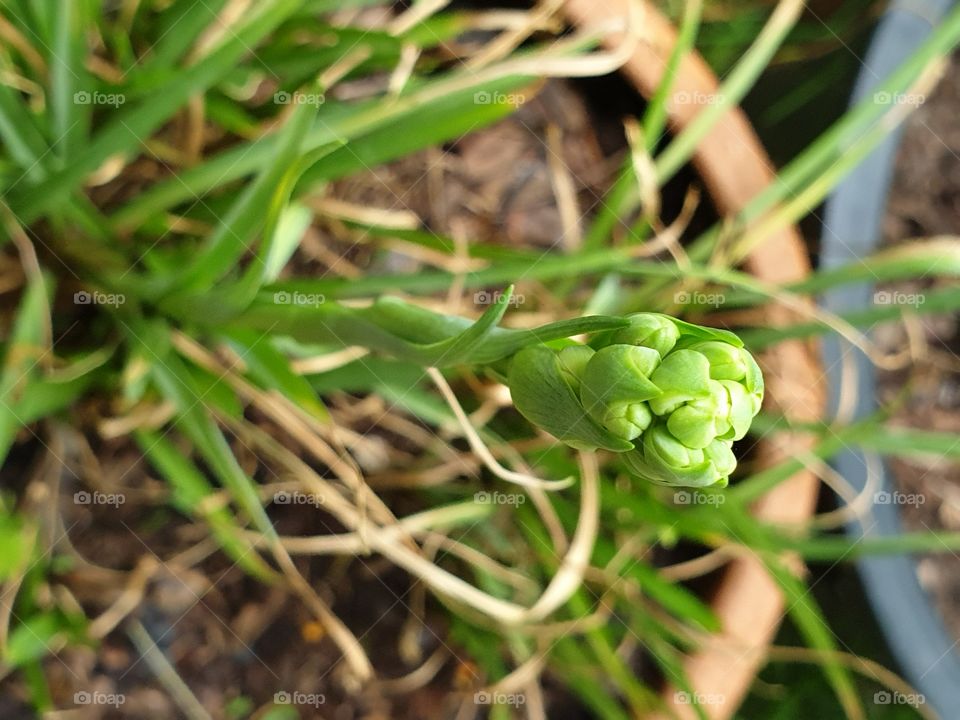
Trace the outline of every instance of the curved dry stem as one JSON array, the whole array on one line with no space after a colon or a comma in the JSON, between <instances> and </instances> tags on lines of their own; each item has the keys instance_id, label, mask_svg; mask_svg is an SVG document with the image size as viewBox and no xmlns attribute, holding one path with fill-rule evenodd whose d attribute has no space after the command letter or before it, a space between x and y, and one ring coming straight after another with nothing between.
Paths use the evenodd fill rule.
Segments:
<instances>
[{"instance_id":1,"label":"curved dry stem","mask_svg":"<svg viewBox=\"0 0 960 720\"><path fill-rule=\"evenodd\" d=\"M37 77L48 77L48 72L47 64L43 57L17 28L5 17L0 14L0 38L8 47L16 49L36 73Z\"/></svg>"},{"instance_id":2,"label":"curved dry stem","mask_svg":"<svg viewBox=\"0 0 960 720\"><path fill-rule=\"evenodd\" d=\"M661 215L661 197L655 162L647 147L646 140L639 122L634 116L624 120L624 131L628 143L629 155L638 190L638 202L641 209L640 219L653 225Z\"/></svg>"},{"instance_id":3,"label":"curved dry stem","mask_svg":"<svg viewBox=\"0 0 960 720\"><path fill-rule=\"evenodd\" d=\"M307 375L324 373L344 366L369 354L366 348L352 346L339 351L298 359L292 360L290 364L293 371L299 374Z\"/></svg>"},{"instance_id":4,"label":"curved dry stem","mask_svg":"<svg viewBox=\"0 0 960 720\"><path fill-rule=\"evenodd\" d=\"M290 586L314 613L340 649L355 679L361 684L374 677L373 666L358 639L319 596L298 570L277 536L266 537L267 545ZM230 426L240 436L252 437L275 452L278 445L261 429L221 415L220 420ZM310 471L325 499L328 507L332 506L344 513L350 504L343 499L332 485L321 480ZM354 530L361 523L354 514ZM339 507L336 499L343 503Z\"/></svg>"},{"instance_id":5,"label":"curved dry stem","mask_svg":"<svg viewBox=\"0 0 960 720\"><path fill-rule=\"evenodd\" d=\"M661 222L657 220L653 223L656 233L649 241L638 245L631 251L630 256L637 258L646 258L655 256L664 250L668 252L680 268L689 268L692 264L680 241L683 234L689 226L700 203L700 193L695 186L689 188L686 192L680 212L676 218L670 225L663 227Z\"/></svg>"},{"instance_id":6,"label":"curved dry stem","mask_svg":"<svg viewBox=\"0 0 960 720\"><path fill-rule=\"evenodd\" d=\"M414 4L392 20L387 31L392 35L397 36L401 35L423 22L447 6L451 0L426 0Z\"/></svg>"},{"instance_id":7,"label":"curved dry stem","mask_svg":"<svg viewBox=\"0 0 960 720\"><path fill-rule=\"evenodd\" d=\"M538 601L523 616L519 622L535 622L542 619L563 605L576 591L582 585L585 571L588 567L598 533L600 504L599 491L599 471L595 453L581 450L579 456L582 476L580 510L577 527L568 550L559 569Z\"/></svg>"},{"instance_id":8,"label":"curved dry stem","mask_svg":"<svg viewBox=\"0 0 960 720\"><path fill-rule=\"evenodd\" d=\"M536 584L529 578L514 570L499 563L483 553L436 531L443 526L453 524L467 517L479 518L476 510L479 506L472 504L468 506L452 506L425 511L400 519L396 524L378 528L384 539L420 538L437 549L442 550L514 587L518 591L533 595L537 592ZM287 552L293 555L365 555L370 553L369 543L357 531L337 534L309 536L281 536L277 539ZM254 547L261 548L270 546L271 541L258 532L244 529L240 535ZM468 510L474 511L465 515Z\"/></svg>"},{"instance_id":9,"label":"curved dry stem","mask_svg":"<svg viewBox=\"0 0 960 720\"><path fill-rule=\"evenodd\" d=\"M148 582L161 565L154 555L145 555L130 574L127 580L127 585L112 605L88 625L87 632L90 637L98 640L103 638L113 630L140 605L144 598Z\"/></svg>"},{"instance_id":10,"label":"curved dry stem","mask_svg":"<svg viewBox=\"0 0 960 720\"><path fill-rule=\"evenodd\" d=\"M533 580L519 572L498 562L482 552L439 533L428 533L425 538L424 548L432 557L436 550L443 550L457 557L461 560L500 580L509 585L519 592L531 597L536 597L539 587Z\"/></svg>"},{"instance_id":11,"label":"curved dry stem","mask_svg":"<svg viewBox=\"0 0 960 720\"><path fill-rule=\"evenodd\" d=\"M271 546L271 550L283 573L294 590L318 618L332 639L340 649L357 682L364 683L373 678L375 673L371 661L357 638L316 592L299 571L286 551L274 538Z\"/></svg>"},{"instance_id":12,"label":"curved dry stem","mask_svg":"<svg viewBox=\"0 0 960 720\"><path fill-rule=\"evenodd\" d=\"M506 694L520 692L525 686L537 681L545 666L548 652L537 652L507 675L489 687L490 692Z\"/></svg>"},{"instance_id":13,"label":"curved dry stem","mask_svg":"<svg viewBox=\"0 0 960 720\"><path fill-rule=\"evenodd\" d=\"M739 553L736 549L740 546L726 545L710 551L703 555L694 559L662 567L658 571L662 577L673 582L679 582L703 576L724 566L737 556L749 556L750 552L746 551Z\"/></svg>"},{"instance_id":14,"label":"curved dry stem","mask_svg":"<svg viewBox=\"0 0 960 720\"><path fill-rule=\"evenodd\" d=\"M375 550L399 566L418 577L437 592L470 606L492 618L510 623L523 622L527 609L515 603L496 598L482 591L460 578L438 567L422 556L386 538L380 533L370 532L370 547Z\"/></svg>"},{"instance_id":15,"label":"curved dry stem","mask_svg":"<svg viewBox=\"0 0 960 720\"><path fill-rule=\"evenodd\" d=\"M565 531L555 509L550 501L548 493L539 488L527 488L528 494L544 525L550 538L555 554L560 555L566 552L569 542ZM515 466L528 475L532 475L532 470L527 464L522 454L509 443L504 443L496 449ZM500 386L505 390L505 386Z\"/></svg>"},{"instance_id":16,"label":"curved dry stem","mask_svg":"<svg viewBox=\"0 0 960 720\"><path fill-rule=\"evenodd\" d=\"M875 493L880 489L880 475L879 458L871 453L865 453L866 474L867 480L860 492L856 492L847 480L821 459L814 456L804 464L838 495L843 499L846 504L834 510L817 515L809 521L809 526L821 529L828 529L841 526L855 519L861 519L869 514Z\"/></svg>"},{"instance_id":17,"label":"curved dry stem","mask_svg":"<svg viewBox=\"0 0 960 720\"><path fill-rule=\"evenodd\" d=\"M4 228L16 247L18 252L25 276L35 282L43 282L43 275L40 263L33 243L14 214L9 208L6 203L0 200L0 214ZM49 367L53 359L50 353L53 343L53 337L50 304L44 292L41 301L44 305L42 334L42 352L36 360L37 364L45 368Z\"/></svg>"},{"instance_id":18,"label":"curved dry stem","mask_svg":"<svg viewBox=\"0 0 960 720\"><path fill-rule=\"evenodd\" d=\"M420 554L410 538L372 522L365 530L368 547L419 578L437 592L463 603L495 619L511 618L515 621L521 618L527 610L522 606L493 597L435 565ZM235 431L250 437L270 456L285 467L313 491L323 494L325 501L324 506L345 526L356 532L361 524L360 512L331 484L319 477L306 463L259 428L246 426L242 423L224 418L224 422L229 422Z\"/></svg>"},{"instance_id":19,"label":"curved dry stem","mask_svg":"<svg viewBox=\"0 0 960 720\"><path fill-rule=\"evenodd\" d=\"M512 471L499 464L472 425L450 386L438 369L432 367L427 369L427 373L438 388L453 412L472 450L488 469L500 479L523 487L538 488L545 490L560 490L568 487L575 481L572 477L557 481L548 481L526 474Z\"/></svg>"},{"instance_id":20,"label":"curved dry stem","mask_svg":"<svg viewBox=\"0 0 960 720\"><path fill-rule=\"evenodd\" d=\"M418 578L437 593L471 608L501 623L518 625L544 617L565 602L580 584L597 532L599 504L599 483L595 457L590 453L581 453L581 463L585 478L585 485L581 501L581 519L568 552L559 571L538 601L530 608L492 596L436 565L424 556L413 540L395 520L391 526L384 527L373 521L365 528L367 547ZM323 495L325 499L324 506L346 527L356 532L361 522L360 512L332 484L319 477L307 464L260 429L228 418L222 418L237 433L251 438L269 456L283 465L310 489ZM276 541L282 556L289 559L282 544Z\"/></svg>"},{"instance_id":21,"label":"curved dry stem","mask_svg":"<svg viewBox=\"0 0 960 720\"><path fill-rule=\"evenodd\" d=\"M523 15L522 22L503 30L497 37L487 44L474 56L465 63L466 67L474 69L486 66L493 62L508 56L540 28L544 27L551 17L556 14L563 4L563 0L543 0L539 5Z\"/></svg>"},{"instance_id":22,"label":"curved dry stem","mask_svg":"<svg viewBox=\"0 0 960 720\"><path fill-rule=\"evenodd\" d=\"M396 678L382 680L377 683L377 688L386 695L404 695L423 687L433 679L444 665L450 653L446 647L440 646L419 667L406 675Z\"/></svg>"},{"instance_id":23,"label":"curved dry stem","mask_svg":"<svg viewBox=\"0 0 960 720\"><path fill-rule=\"evenodd\" d=\"M535 679L530 682L523 688L525 699L524 705L526 710L528 720L547 720L545 706L542 689L539 681Z\"/></svg>"}]
</instances>

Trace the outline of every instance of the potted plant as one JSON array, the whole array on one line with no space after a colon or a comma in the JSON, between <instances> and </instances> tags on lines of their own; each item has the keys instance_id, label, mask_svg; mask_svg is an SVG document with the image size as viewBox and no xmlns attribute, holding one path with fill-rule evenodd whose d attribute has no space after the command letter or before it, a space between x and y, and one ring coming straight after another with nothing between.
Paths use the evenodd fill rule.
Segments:
<instances>
[{"instance_id":1,"label":"potted plant","mask_svg":"<svg viewBox=\"0 0 960 720\"><path fill-rule=\"evenodd\" d=\"M274 718L338 707L393 716L551 716L731 715L746 691L785 608L813 647L847 714L856 718L860 701L817 609L806 602L798 557L843 553L827 540L797 533L817 498L816 457L830 455L833 428L823 429L818 365L807 338L825 329L858 337L808 300L808 260L793 225L880 136L870 130L883 108L856 110L775 178L737 104L785 38L803 4L782 2L722 86L691 50L701 6L691 2L678 33L650 6L564 4L579 32L562 35L551 4L528 12L458 12L427 2L399 11L369 3L268 0L254 6L229 1L154 3L114 11L97 5L14 3L4 9L5 71L0 88L2 215L9 272L0 444L5 457L0 579L9 598L0 627L3 679L24 714L83 704L90 712ZM541 169L498 136L474 151L470 170L485 169L491 183L544 170L562 229L540 247L531 240L544 216L530 213L519 242L511 243L504 212L468 179L460 205L495 228L453 222L435 197L453 184L452 174L436 176L428 149L447 142L447 160L466 158L468 138L532 104L547 78L593 77L622 69L649 103L642 125L628 121L620 171L581 234L576 189L550 118L544 124ZM662 187L690 162L711 196L710 229L688 240L692 200L667 224L658 206ZM906 88L960 37L954 21L905 64L888 88ZM768 410L757 415L761 391L753 351L763 366ZM517 187L500 183L497 195L509 209ZM712 587L683 583L718 570ZM427 201L410 199L425 176ZM675 137L657 147L668 123Z\"/></svg>"}]
</instances>

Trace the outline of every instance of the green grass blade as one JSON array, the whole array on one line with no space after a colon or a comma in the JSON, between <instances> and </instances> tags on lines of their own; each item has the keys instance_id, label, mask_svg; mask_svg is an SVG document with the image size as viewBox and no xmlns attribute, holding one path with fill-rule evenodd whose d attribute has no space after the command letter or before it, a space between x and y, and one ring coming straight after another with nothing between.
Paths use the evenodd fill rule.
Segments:
<instances>
[{"instance_id":1,"label":"green grass blade","mask_svg":"<svg viewBox=\"0 0 960 720\"><path fill-rule=\"evenodd\" d=\"M116 114L64 168L31 187L19 190L9 198L9 205L28 224L54 208L79 186L87 175L97 169L109 156L134 152L149 135L166 121L193 95L209 88L234 67L237 62L298 7L300 0L263 0L248 20L228 34L223 44L182 73L177 74L164 88L163 93L155 93L136 106Z\"/></svg>"},{"instance_id":2,"label":"green grass blade","mask_svg":"<svg viewBox=\"0 0 960 720\"><path fill-rule=\"evenodd\" d=\"M140 84L142 78L157 75L164 71L173 69L175 65L184 55L201 33L215 21L226 0L205 0L199 4L193 0L178 0L165 10L163 16L157 23L157 32L159 38L151 49L151 55L144 64L134 70L133 85Z\"/></svg>"},{"instance_id":3,"label":"green grass blade","mask_svg":"<svg viewBox=\"0 0 960 720\"><path fill-rule=\"evenodd\" d=\"M75 93L86 91L85 84L86 71L83 66L86 51L82 25L87 6L75 0L56 0L53 26L54 44L50 50L48 59L50 70L50 144L62 164L69 159L80 145L80 140L86 129L85 119L87 106L76 102Z\"/></svg>"},{"instance_id":4,"label":"green grass blade","mask_svg":"<svg viewBox=\"0 0 960 720\"><path fill-rule=\"evenodd\" d=\"M878 305L869 308L839 314L839 318L856 327L869 328L881 322L899 320L907 313L919 316L931 314L955 312L960 306L960 288L949 287L922 293L923 301L917 304L903 305L894 303ZM759 350L785 340L819 336L831 332L831 328L820 322L798 323L781 328L752 328L738 333L750 349Z\"/></svg>"},{"instance_id":5,"label":"green grass blade","mask_svg":"<svg viewBox=\"0 0 960 720\"><path fill-rule=\"evenodd\" d=\"M10 159L22 169L27 179L36 181L44 176L44 162L37 160L43 157L47 149L46 140L36 124L33 117L11 88L0 82L0 139Z\"/></svg>"},{"instance_id":6,"label":"green grass blade","mask_svg":"<svg viewBox=\"0 0 960 720\"><path fill-rule=\"evenodd\" d=\"M379 164L411 150L411 137L421 139L415 144L421 147L464 134L470 130L498 119L514 109L509 103L477 105L473 98L477 91L507 93L528 82L527 78L511 78L490 82L476 82L463 89L451 90L453 83L448 77L424 83L416 91L388 102L377 100L338 105L331 103L324 105L320 120L308 135L303 145L305 152L340 142L354 142L369 135L371 146L362 142L338 152L306 176L305 184L349 174L358 168ZM130 229L138 226L151 217L181 203L206 194L218 187L250 175L267 162L276 151L276 137L266 137L255 142L222 152L196 168L185 170L176 179L160 183L127 204L115 213L112 219L116 229ZM465 112L469 113L467 126L454 120ZM431 132L431 125L447 131L443 133ZM424 116L431 116L431 123L423 123Z\"/></svg>"},{"instance_id":7,"label":"green grass blade","mask_svg":"<svg viewBox=\"0 0 960 720\"><path fill-rule=\"evenodd\" d=\"M270 303L260 300L228 325L228 329L246 328L292 337L301 342L331 344L338 347L357 345L423 365L448 366L454 364L486 364L512 355L524 346L579 334L623 327L628 322L621 318L598 316L564 320L525 330L496 327L495 323L506 308L505 302L494 306L476 323L468 318L440 315L393 298L384 298L368 308L348 308L332 302L321 301L322 295L305 296L317 298L314 304L304 304L296 294L277 292ZM197 316L191 319L201 323L205 318Z\"/></svg>"},{"instance_id":8,"label":"green grass blade","mask_svg":"<svg viewBox=\"0 0 960 720\"><path fill-rule=\"evenodd\" d=\"M150 374L162 394L173 404L177 411L177 424L195 446L203 458L240 508L259 531L269 538L275 538L276 534L271 522L261 503L254 483L241 468L226 439L207 411L208 395L199 389L193 376L180 358L171 351L168 331L160 322L149 325L141 323L134 327L126 325L127 334L151 361Z\"/></svg>"},{"instance_id":9,"label":"green grass blade","mask_svg":"<svg viewBox=\"0 0 960 720\"><path fill-rule=\"evenodd\" d=\"M18 431L24 424L15 410L22 398L28 395L30 385L37 372L36 367L45 351L43 347L44 338L43 329L49 324L48 311L48 289L46 279L33 279L28 282L22 298L7 342L0 380L0 461L6 457Z\"/></svg>"},{"instance_id":10,"label":"green grass blade","mask_svg":"<svg viewBox=\"0 0 960 720\"><path fill-rule=\"evenodd\" d=\"M859 440L861 446L881 454L908 457L916 457L933 456L940 459L960 459L960 435L953 432L940 432L909 428L888 426L878 426L869 434Z\"/></svg>"},{"instance_id":11,"label":"green grass blade","mask_svg":"<svg viewBox=\"0 0 960 720\"><path fill-rule=\"evenodd\" d=\"M212 532L226 554L251 575L265 581L273 579L276 575L245 537L227 507L216 507L211 501L215 491L200 471L177 447L163 436L153 432L137 431L135 438L145 456L160 472L172 488L172 503L179 511L188 516L199 516L209 525Z\"/></svg>"},{"instance_id":12,"label":"green grass blade","mask_svg":"<svg viewBox=\"0 0 960 720\"><path fill-rule=\"evenodd\" d=\"M653 152L666 126L669 98L680 62L694 46L699 27L703 6L702 0L690 0L684 4L683 19L678 32L676 41L669 57L662 79L650 100L643 117L643 135L646 141L648 151Z\"/></svg>"},{"instance_id":13,"label":"green grass blade","mask_svg":"<svg viewBox=\"0 0 960 720\"><path fill-rule=\"evenodd\" d=\"M292 370L288 359L274 348L269 337L265 337L258 333L245 330L236 330L228 334L231 345L244 360L248 373L259 386L267 390L274 390L286 397L296 406L322 421L329 421L329 413L308 380Z\"/></svg>"},{"instance_id":14,"label":"green grass blade","mask_svg":"<svg viewBox=\"0 0 960 720\"><path fill-rule=\"evenodd\" d=\"M947 553L955 555L960 551L960 533L931 531L911 532L888 536L866 536L853 543L849 538L840 536L805 537L801 538L780 533L776 528L768 528L769 542L788 551L800 553L807 560L819 562L852 562L864 557L880 555L913 554L940 554Z\"/></svg>"},{"instance_id":15,"label":"green grass blade","mask_svg":"<svg viewBox=\"0 0 960 720\"><path fill-rule=\"evenodd\" d=\"M315 115L315 108L307 103L297 106L280 133L277 142L277 151L255 182L239 195L213 234L199 249L195 259L174 278L175 286L179 291L194 291L211 288L237 263L272 214L277 214L289 191L288 185L299 150L305 134Z\"/></svg>"},{"instance_id":16,"label":"green grass blade","mask_svg":"<svg viewBox=\"0 0 960 720\"><path fill-rule=\"evenodd\" d=\"M655 165L658 184L663 186L692 156L702 140L730 107L737 105L756 81L788 34L803 8L803 2L787 0L776 6L775 14L718 89L719 102L710 105L698 114L656 159Z\"/></svg>"},{"instance_id":17,"label":"green grass blade","mask_svg":"<svg viewBox=\"0 0 960 720\"><path fill-rule=\"evenodd\" d=\"M648 152L653 152L662 135L666 124L669 96L680 61L693 45L699 28L703 0L692 0L685 4L683 19L676 42L667 63L662 80L650 100L643 117L643 134ZM621 220L628 202L634 202L637 188L633 167L632 159L628 157L614 183L606 194L584 237L584 248L595 249L608 242L614 229Z\"/></svg>"}]
</instances>

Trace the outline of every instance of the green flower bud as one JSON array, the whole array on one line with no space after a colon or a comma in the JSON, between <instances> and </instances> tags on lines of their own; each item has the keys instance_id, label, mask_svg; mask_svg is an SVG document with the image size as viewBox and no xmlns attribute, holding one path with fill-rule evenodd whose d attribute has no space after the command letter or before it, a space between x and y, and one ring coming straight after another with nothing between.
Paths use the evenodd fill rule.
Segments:
<instances>
[{"instance_id":1,"label":"green flower bud","mask_svg":"<svg viewBox=\"0 0 960 720\"><path fill-rule=\"evenodd\" d=\"M745 436L762 403L764 388L760 367L736 335L727 331L703 327L658 314L644 313L629 316L630 326L595 338L591 346L571 345L558 350L542 346L525 348L513 360L508 379L517 409L532 422L574 448L601 448L622 453L631 471L654 482L675 486L724 487L737 464L731 445Z\"/></svg>"},{"instance_id":2,"label":"green flower bud","mask_svg":"<svg viewBox=\"0 0 960 720\"><path fill-rule=\"evenodd\" d=\"M725 486L737 463L731 444L745 436L762 403L763 383L759 367L749 352L718 335L713 339L704 340L713 332L705 328L690 329L681 325L681 338L649 378L661 392L646 402L654 415L650 428L643 433L643 442L635 445L635 451L627 454L627 461L633 471L658 483L694 487Z\"/></svg>"},{"instance_id":3,"label":"green flower bud","mask_svg":"<svg viewBox=\"0 0 960 720\"><path fill-rule=\"evenodd\" d=\"M671 413L667 419L667 427L671 434L688 447L701 449L706 447L717 438L729 432L730 428L728 390L712 379L709 383L710 392L707 396L686 402Z\"/></svg>"},{"instance_id":4,"label":"green flower bud","mask_svg":"<svg viewBox=\"0 0 960 720\"><path fill-rule=\"evenodd\" d=\"M574 392L579 395L582 375L588 362L595 352L592 348L585 345L572 345L559 350L558 357L560 371Z\"/></svg>"},{"instance_id":5,"label":"green flower bud","mask_svg":"<svg viewBox=\"0 0 960 720\"><path fill-rule=\"evenodd\" d=\"M746 376L747 370L746 358L750 355L741 348L736 347L727 343L715 341L698 342L689 348L702 354L708 359L710 366L710 377L716 380L741 380Z\"/></svg>"},{"instance_id":6,"label":"green flower bud","mask_svg":"<svg viewBox=\"0 0 960 720\"><path fill-rule=\"evenodd\" d=\"M628 344L646 347L657 351L661 357L665 357L673 348L680 336L680 332L676 323L670 318L666 316L652 313L639 313L628 316L630 326L617 331L613 335L611 339L612 344Z\"/></svg>"},{"instance_id":7,"label":"green flower bud","mask_svg":"<svg viewBox=\"0 0 960 720\"><path fill-rule=\"evenodd\" d=\"M751 402L755 402L757 406L754 415L759 409L759 405L762 400L764 390L762 373L754 358L746 349L723 342L714 341L692 343L688 348L706 356L710 364L710 378L717 380L728 380L740 382L752 397Z\"/></svg>"},{"instance_id":8,"label":"green flower bud","mask_svg":"<svg viewBox=\"0 0 960 720\"><path fill-rule=\"evenodd\" d=\"M632 444L620 437L614 435L595 422L585 411L578 395L570 384L577 381L575 363L562 364L560 358L561 352L543 345L534 345L523 349L515 355L510 364L507 380L515 407L532 424L548 432L571 447L588 450L602 448L616 452L624 452L633 448ZM567 353L567 361L571 360L573 354Z\"/></svg>"},{"instance_id":9,"label":"green flower bud","mask_svg":"<svg viewBox=\"0 0 960 720\"><path fill-rule=\"evenodd\" d=\"M660 389L660 393L650 400L650 407L656 415L664 415L672 412L685 402L707 398L710 394L710 369L709 362L705 356L692 350L677 350L670 353L653 373L650 379Z\"/></svg>"},{"instance_id":10,"label":"green flower bud","mask_svg":"<svg viewBox=\"0 0 960 720\"><path fill-rule=\"evenodd\" d=\"M710 461L720 478L714 485L716 487L726 487L730 476L736 468L737 462L736 457L732 449L732 442L720 440L716 440L707 447L704 451L706 456Z\"/></svg>"},{"instance_id":11,"label":"green flower bud","mask_svg":"<svg viewBox=\"0 0 960 720\"><path fill-rule=\"evenodd\" d=\"M727 397L727 402L725 407L726 417L729 428L718 435L723 439L740 440L745 436L749 429L754 417L760 409L759 400L750 394L741 383L724 380L719 383Z\"/></svg>"},{"instance_id":12,"label":"green flower bud","mask_svg":"<svg viewBox=\"0 0 960 720\"><path fill-rule=\"evenodd\" d=\"M723 487L727 485L730 473L735 469L736 459L729 441L715 440L702 449L688 447L674 436L664 424L654 424L644 433L642 442L633 452L625 453L624 458L633 472L655 483L672 486L699 487Z\"/></svg>"},{"instance_id":13,"label":"green flower bud","mask_svg":"<svg viewBox=\"0 0 960 720\"><path fill-rule=\"evenodd\" d=\"M743 386L751 396L753 404L753 414L756 415L759 411L761 407L764 394L764 382L762 372L755 359L748 353L744 351L747 357L747 372L742 382Z\"/></svg>"},{"instance_id":14,"label":"green flower bud","mask_svg":"<svg viewBox=\"0 0 960 720\"><path fill-rule=\"evenodd\" d=\"M632 440L648 427L653 417L645 401L658 395L661 390L648 378L661 361L658 352L649 348L623 344L616 344L600 349L590 359L583 372L580 394L581 403L588 414L598 423L612 434L625 440Z\"/></svg>"}]
</instances>

